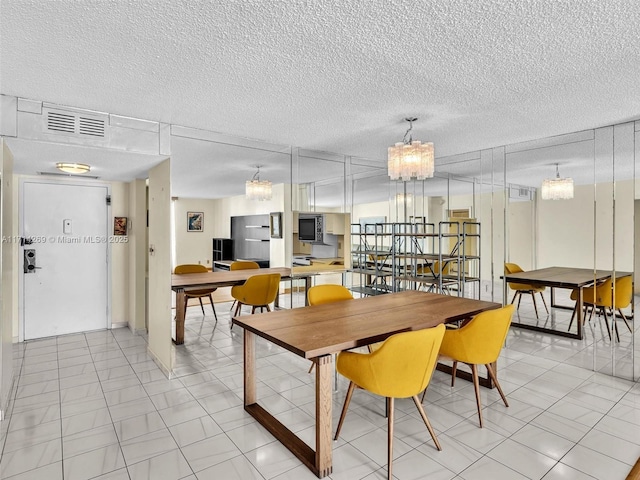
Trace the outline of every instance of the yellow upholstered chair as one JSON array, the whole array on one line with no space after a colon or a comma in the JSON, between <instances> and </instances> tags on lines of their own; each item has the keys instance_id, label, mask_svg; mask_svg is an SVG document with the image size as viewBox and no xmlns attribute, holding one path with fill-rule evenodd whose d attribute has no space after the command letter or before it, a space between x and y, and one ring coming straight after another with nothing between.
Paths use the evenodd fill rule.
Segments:
<instances>
[{"instance_id":1,"label":"yellow upholstered chair","mask_svg":"<svg viewBox=\"0 0 640 480\"><path fill-rule=\"evenodd\" d=\"M336 284L323 284L310 287L307 293L308 302L310 306L338 302L340 301L353 300L353 297L350 291L344 286ZM310 374L316 364L313 362L308 372Z\"/></svg>"},{"instance_id":2,"label":"yellow upholstered chair","mask_svg":"<svg viewBox=\"0 0 640 480\"><path fill-rule=\"evenodd\" d=\"M258 269L260 268L258 263L253 261L235 261L231 263L230 268L231 271L237 270L254 269Z\"/></svg>"},{"instance_id":3,"label":"yellow upholstered chair","mask_svg":"<svg viewBox=\"0 0 640 480\"><path fill-rule=\"evenodd\" d=\"M603 314L609 337L611 341L611 331L609 327L607 310L610 312L616 336L618 341L620 340L617 324L615 318L615 309L623 320L631 333L632 329L622 310L630 305L633 294L632 276L618 277L613 285L612 277L595 287L595 297L592 301L593 296L584 295L584 299L585 305L592 305L590 319L593 314L593 310L597 310Z\"/></svg>"},{"instance_id":4,"label":"yellow upholstered chair","mask_svg":"<svg viewBox=\"0 0 640 480\"><path fill-rule=\"evenodd\" d=\"M353 299L351 292L344 286L336 284L325 284L321 285L317 285L308 289L307 296L309 305L317 305Z\"/></svg>"},{"instance_id":5,"label":"yellow upholstered chair","mask_svg":"<svg viewBox=\"0 0 640 480\"><path fill-rule=\"evenodd\" d=\"M231 292L232 297L237 301L237 306L233 316L240 315L242 305L247 305L252 307L251 311L252 315L258 307L262 313L265 308L270 311L269 303L273 303L278 293L281 275L277 273L271 274L257 274L248 278L243 285L237 285L232 287Z\"/></svg>"},{"instance_id":6,"label":"yellow upholstered chair","mask_svg":"<svg viewBox=\"0 0 640 480\"><path fill-rule=\"evenodd\" d=\"M230 266L230 271L240 270L253 269L259 269L260 267L258 263L253 261L233 261ZM237 302L238 301L234 300L229 310L233 310L236 305L237 307Z\"/></svg>"},{"instance_id":7,"label":"yellow upholstered chair","mask_svg":"<svg viewBox=\"0 0 640 480\"><path fill-rule=\"evenodd\" d=\"M395 334L386 339L378 349L371 353L365 354L345 351L339 353L336 365L338 372L347 378L350 382L335 436L335 440L338 439L353 392L356 386L387 399L388 415L388 478L392 479L394 398L412 398L438 450L442 449L417 395L428 386L437 360L440 346L445 330L444 324L433 328Z\"/></svg>"},{"instance_id":8,"label":"yellow upholstered chair","mask_svg":"<svg viewBox=\"0 0 640 480\"><path fill-rule=\"evenodd\" d=\"M189 298L198 298L199 300L203 315L205 314L202 299L204 297L208 297L217 322L217 316L214 305L212 294L218 288L210 288L194 291L189 291L185 292L185 300L184 313L186 318L186 311ZM174 274L206 273L208 270L205 266L198 264L183 264L175 267Z\"/></svg>"},{"instance_id":9,"label":"yellow upholstered chair","mask_svg":"<svg viewBox=\"0 0 640 480\"><path fill-rule=\"evenodd\" d=\"M499 309L486 311L477 315L465 325L458 329L449 329L445 332L440 351L441 357L447 357L453 360L452 379L452 387L456 376L457 362L463 362L471 366L480 426L483 426L477 365L485 365L489 375L495 384L504 403L508 407L508 403L499 383L491 364L497 360L507 336L514 309L514 305L508 305Z\"/></svg>"},{"instance_id":10,"label":"yellow upholstered chair","mask_svg":"<svg viewBox=\"0 0 640 480\"><path fill-rule=\"evenodd\" d=\"M525 283L521 283L509 282L508 284L510 289L515 290L514 295L510 303L513 304L517 296L518 298L518 310L519 308L522 294L525 293L532 295L533 304L537 319L538 317L538 312L535 298L535 294L539 292L548 315L549 312L542 292L545 290L545 286L536 286ZM523 272L523 269L515 263L504 263L504 274L511 274Z\"/></svg>"}]
</instances>

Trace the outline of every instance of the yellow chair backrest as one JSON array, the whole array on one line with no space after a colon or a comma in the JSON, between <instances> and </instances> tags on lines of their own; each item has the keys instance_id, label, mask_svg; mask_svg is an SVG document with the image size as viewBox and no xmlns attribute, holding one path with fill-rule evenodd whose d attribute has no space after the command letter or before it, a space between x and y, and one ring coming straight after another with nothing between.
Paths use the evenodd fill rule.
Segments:
<instances>
[{"instance_id":1,"label":"yellow chair backrest","mask_svg":"<svg viewBox=\"0 0 640 480\"><path fill-rule=\"evenodd\" d=\"M443 262L444 264L443 268L440 267L440 262L435 260L433 270L435 274L439 274L446 275L450 274L451 262Z\"/></svg>"},{"instance_id":2,"label":"yellow chair backrest","mask_svg":"<svg viewBox=\"0 0 640 480\"><path fill-rule=\"evenodd\" d=\"M621 309L626 308L630 304L632 296L632 276L626 276L615 279L615 292L612 292L612 279L610 278L600 285L596 286L596 305L606 307Z\"/></svg>"},{"instance_id":3,"label":"yellow chair backrest","mask_svg":"<svg viewBox=\"0 0 640 480\"><path fill-rule=\"evenodd\" d=\"M203 273L208 271L207 267L199 264L183 264L181 265L177 265L174 270L175 275L176 274L202 273Z\"/></svg>"},{"instance_id":4,"label":"yellow chair backrest","mask_svg":"<svg viewBox=\"0 0 640 480\"><path fill-rule=\"evenodd\" d=\"M259 274L249 277L244 284L234 291L241 291L238 300L247 305L267 305L275 300L278 290L281 276L276 272L271 274Z\"/></svg>"},{"instance_id":5,"label":"yellow chair backrest","mask_svg":"<svg viewBox=\"0 0 640 480\"><path fill-rule=\"evenodd\" d=\"M309 288L307 295L309 305L317 305L353 299L351 292L345 286L334 284L326 284L322 285L317 285Z\"/></svg>"},{"instance_id":6,"label":"yellow chair backrest","mask_svg":"<svg viewBox=\"0 0 640 480\"><path fill-rule=\"evenodd\" d=\"M231 271L237 270L254 269L258 269L260 268L258 263L251 261L235 261L231 263L230 268Z\"/></svg>"},{"instance_id":7,"label":"yellow chair backrest","mask_svg":"<svg viewBox=\"0 0 640 480\"><path fill-rule=\"evenodd\" d=\"M524 271L520 266L514 263L504 263L504 274L512 274L522 272ZM515 290L528 290L532 288L531 284L509 282L508 284L510 289Z\"/></svg>"},{"instance_id":8,"label":"yellow chair backrest","mask_svg":"<svg viewBox=\"0 0 640 480\"><path fill-rule=\"evenodd\" d=\"M352 379L359 386L371 392L385 397L404 398L412 397L425 389L431 378L436 363L441 342L446 328L442 324L433 328L395 334L386 339L378 349L369 354L359 354L351 352L342 352L338 358L339 366L349 370L347 377ZM347 362L340 362L341 355Z\"/></svg>"},{"instance_id":9,"label":"yellow chair backrest","mask_svg":"<svg viewBox=\"0 0 640 480\"><path fill-rule=\"evenodd\" d=\"M504 344L508 332L515 306L510 304L499 309L491 310L480 313L464 326L458 329L447 330L441 346L441 355L453 358L464 363L475 364L488 364L496 361Z\"/></svg>"}]
</instances>

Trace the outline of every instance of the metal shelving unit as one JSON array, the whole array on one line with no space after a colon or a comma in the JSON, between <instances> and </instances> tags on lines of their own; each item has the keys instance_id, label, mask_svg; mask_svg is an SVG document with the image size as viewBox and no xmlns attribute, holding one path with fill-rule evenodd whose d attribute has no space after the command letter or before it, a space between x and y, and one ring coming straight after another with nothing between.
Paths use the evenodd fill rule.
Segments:
<instances>
[{"instance_id":1,"label":"metal shelving unit","mask_svg":"<svg viewBox=\"0 0 640 480\"><path fill-rule=\"evenodd\" d=\"M356 240L352 253L352 272L360 276L358 282L354 282L352 290L365 295L371 295L408 289L423 289L427 291L465 296L469 285L478 284L471 297L480 298L479 278L480 266L480 224L476 222L440 222L437 227L432 223L403 223L377 224L373 232L365 226L365 232L359 224L352 224L352 239Z\"/></svg>"}]
</instances>

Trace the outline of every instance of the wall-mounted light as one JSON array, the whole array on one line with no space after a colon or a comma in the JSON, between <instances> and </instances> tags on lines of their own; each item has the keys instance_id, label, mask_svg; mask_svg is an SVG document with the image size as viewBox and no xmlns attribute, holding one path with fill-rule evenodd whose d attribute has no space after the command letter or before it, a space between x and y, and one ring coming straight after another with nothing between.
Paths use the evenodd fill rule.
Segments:
<instances>
[{"instance_id":1,"label":"wall-mounted light","mask_svg":"<svg viewBox=\"0 0 640 480\"><path fill-rule=\"evenodd\" d=\"M558 164L556 164L556 178L544 180L541 187L541 198L545 200L572 199L574 195L574 186L572 178L560 178Z\"/></svg>"},{"instance_id":2,"label":"wall-mounted light","mask_svg":"<svg viewBox=\"0 0 640 480\"><path fill-rule=\"evenodd\" d=\"M434 146L432 142L423 143L420 141L413 141L411 135L412 123L418 119L414 117L408 117L404 119L408 121L410 126L405 134L402 142L398 142L393 146L388 148L388 174L392 180L397 180L408 181L414 178L421 180L434 176Z\"/></svg>"},{"instance_id":3,"label":"wall-mounted light","mask_svg":"<svg viewBox=\"0 0 640 480\"><path fill-rule=\"evenodd\" d=\"M272 196L272 182L266 180L260 181L260 165L256 165L257 171L250 181L246 181L246 199L255 200L261 201L266 200L271 200Z\"/></svg>"},{"instance_id":4,"label":"wall-mounted light","mask_svg":"<svg viewBox=\"0 0 640 480\"><path fill-rule=\"evenodd\" d=\"M90 166L86 164L76 163L67 163L61 162L56 164L56 168L66 173L73 174L82 174L86 173L90 171Z\"/></svg>"}]
</instances>

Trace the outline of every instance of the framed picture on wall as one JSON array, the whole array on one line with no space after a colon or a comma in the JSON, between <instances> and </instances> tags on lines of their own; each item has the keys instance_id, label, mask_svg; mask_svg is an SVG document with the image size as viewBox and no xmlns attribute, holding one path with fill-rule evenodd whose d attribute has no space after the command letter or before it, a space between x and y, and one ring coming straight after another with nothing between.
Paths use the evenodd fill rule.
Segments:
<instances>
[{"instance_id":1,"label":"framed picture on wall","mask_svg":"<svg viewBox=\"0 0 640 480\"><path fill-rule=\"evenodd\" d=\"M270 238L282 238L282 216L281 212L270 213Z\"/></svg>"},{"instance_id":2,"label":"framed picture on wall","mask_svg":"<svg viewBox=\"0 0 640 480\"><path fill-rule=\"evenodd\" d=\"M203 212L187 212L187 232L203 232Z\"/></svg>"},{"instance_id":3,"label":"framed picture on wall","mask_svg":"<svg viewBox=\"0 0 640 480\"><path fill-rule=\"evenodd\" d=\"M114 236L126 236L127 234L127 217L114 217Z\"/></svg>"}]
</instances>

